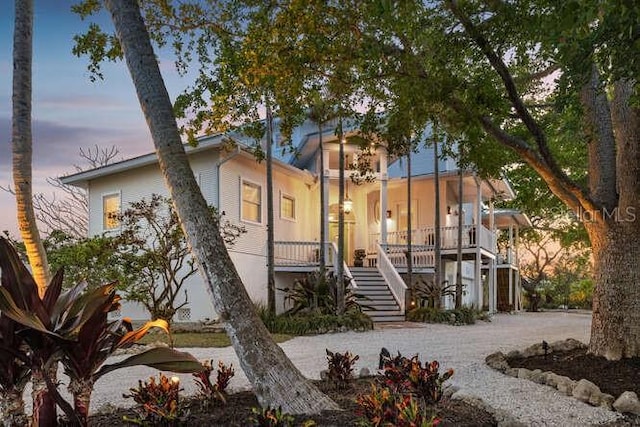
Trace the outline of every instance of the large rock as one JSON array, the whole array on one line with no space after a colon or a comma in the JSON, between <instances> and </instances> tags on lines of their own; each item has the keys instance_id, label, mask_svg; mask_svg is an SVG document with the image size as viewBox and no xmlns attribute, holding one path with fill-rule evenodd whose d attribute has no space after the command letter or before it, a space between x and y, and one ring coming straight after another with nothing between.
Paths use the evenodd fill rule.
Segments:
<instances>
[{"instance_id":1,"label":"large rock","mask_svg":"<svg viewBox=\"0 0 640 427\"><path fill-rule=\"evenodd\" d=\"M559 392L566 394L568 396L572 396L573 392L574 389L576 385L576 381L571 380L569 377L563 376L558 376L558 381L556 387L557 388Z\"/></svg>"},{"instance_id":2,"label":"large rock","mask_svg":"<svg viewBox=\"0 0 640 427\"><path fill-rule=\"evenodd\" d=\"M599 387L593 383L585 379L580 379L575 385L572 391L572 396L581 401L589 404L593 394L597 396L594 397L594 402L601 393ZM598 405L599 407L599 400L597 400Z\"/></svg>"},{"instance_id":3,"label":"large rock","mask_svg":"<svg viewBox=\"0 0 640 427\"><path fill-rule=\"evenodd\" d=\"M600 393L599 395L592 395L589 403L593 405L605 408L609 410L613 410L612 406L615 399L612 395L604 393Z\"/></svg>"},{"instance_id":4,"label":"large rock","mask_svg":"<svg viewBox=\"0 0 640 427\"><path fill-rule=\"evenodd\" d=\"M530 380L539 384L545 384L546 382L546 373L540 370L541 369L538 369L531 371L529 378Z\"/></svg>"},{"instance_id":5,"label":"large rock","mask_svg":"<svg viewBox=\"0 0 640 427\"><path fill-rule=\"evenodd\" d=\"M518 373L517 377L521 379L530 380L532 371L528 369L524 368L518 368Z\"/></svg>"},{"instance_id":6,"label":"large rock","mask_svg":"<svg viewBox=\"0 0 640 427\"><path fill-rule=\"evenodd\" d=\"M613 407L619 412L624 413L630 413L636 415L640 415L640 402L636 393L630 391L626 391L619 396L617 400L613 403Z\"/></svg>"},{"instance_id":7,"label":"large rock","mask_svg":"<svg viewBox=\"0 0 640 427\"><path fill-rule=\"evenodd\" d=\"M510 367L506 359L504 354L501 352L497 352L487 356L485 359L486 364L492 368L501 372L505 372Z\"/></svg>"},{"instance_id":8,"label":"large rock","mask_svg":"<svg viewBox=\"0 0 640 427\"><path fill-rule=\"evenodd\" d=\"M554 342L549 345L550 351L555 352L565 352L588 347L584 343L572 338L568 339Z\"/></svg>"},{"instance_id":9,"label":"large rock","mask_svg":"<svg viewBox=\"0 0 640 427\"><path fill-rule=\"evenodd\" d=\"M532 357L535 356L544 355L545 351L542 343L537 343L528 347L522 351L520 352L520 356L524 358Z\"/></svg>"}]
</instances>

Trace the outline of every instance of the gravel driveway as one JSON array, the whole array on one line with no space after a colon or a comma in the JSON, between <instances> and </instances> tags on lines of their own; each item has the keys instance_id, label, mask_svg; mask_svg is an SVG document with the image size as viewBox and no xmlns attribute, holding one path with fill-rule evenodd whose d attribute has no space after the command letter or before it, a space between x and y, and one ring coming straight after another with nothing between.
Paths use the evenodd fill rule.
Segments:
<instances>
[{"instance_id":1,"label":"gravel driveway","mask_svg":"<svg viewBox=\"0 0 640 427\"><path fill-rule=\"evenodd\" d=\"M484 363L485 356L493 352L520 349L543 340L550 342L571 337L588 343L591 316L585 313L550 312L546 313L523 313L515 315L497 314L490 323L481 322L470 326L456 326L407 323L380 327L374 331L363 333L353 332L295 338L280 345L298 368L309 378L319 378L319 372L326 367L325 349L343 352L348 350L361 356L355 370L366 367L375 372L381 347L410 356L417 353L422 360L438 360L442 369L452 368L456 371L450 383L460 388L459 393L480 399L495 410L498 418L505 416L505 420L515 420L527 425L581 426L611 421L617 417L616 413L587 405L565 396L548 387L506 376L490 369ZM116 371L104 377L96 384L92 402L92 412L106 404L125 406L131 405L131 399L122 399L122 393L157 372L144 366ZM200 359L212 359L239 366L232 347L217 349L185 349ZM249 388L249 384L243 373L237 370L230 387L236 390ZM183 374L183 386L187 395L195 391L193 380Z\"/></svg>"}]
</instances>

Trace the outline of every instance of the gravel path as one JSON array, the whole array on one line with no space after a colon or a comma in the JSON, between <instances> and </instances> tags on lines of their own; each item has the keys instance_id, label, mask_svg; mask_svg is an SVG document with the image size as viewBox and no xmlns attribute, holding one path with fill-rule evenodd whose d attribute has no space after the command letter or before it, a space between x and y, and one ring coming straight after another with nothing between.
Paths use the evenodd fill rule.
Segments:
<instances>
[{"instance_id":1,"label":"gravel path","mask_svg":"<svg viewBox=\"0 0 640 427\"><path fill-rule=\"evenodd\" d=\"M398 351L407 356L418 354L422 360L439 360L441 369L454 368L455 373L450 383L460 388L459 393L480 399L496 411L497 418L504 416L505 425L514 421L533 426L582 426L611 421L618 417L615 413L587 405L565 396L546 386L506 376L490 369L484 363L484 358L492 352L519 349L543 340L550 342L571 337L588 343L591 314L553 312L549 313L523 313L516 315L496 315L491 323L480 322L470 326L429 325L410 323L383 327L367 333L354 332L295 338L280 345L300 370L309 378L319 378L319 371L326 368L325 349L343 352L348 350L361 356L355 368L368 367L372 372L376 371L380 349L384 346L394 353ZM104 377L96 384L92 400L92 412L105 405L128 406L132 404L131 399L122 399L122 393L157 372L144 366L116 371ZM228 364L239 365L232 347L217 349L185 349L200 359L222 360ZM238 369L230 387L235 390L248 388L249 384L243 373ZM193 382L187 374L181 381L187 395L196 391Z\"/></svg>"}]
</instances>

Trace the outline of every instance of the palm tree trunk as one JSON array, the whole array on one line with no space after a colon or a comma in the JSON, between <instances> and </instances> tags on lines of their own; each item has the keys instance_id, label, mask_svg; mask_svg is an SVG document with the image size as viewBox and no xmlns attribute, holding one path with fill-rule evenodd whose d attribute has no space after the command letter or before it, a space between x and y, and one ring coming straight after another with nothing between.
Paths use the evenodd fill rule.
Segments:
<instances>
[{"instance_id":1,"label":"palm tree trunk","mask_svg":"<svg viewBox=\"0 0 640 427\"><path fill-rule=\"evenodd\" d=\"M32 65L33 0L15 0L15 22L13 52L13 63L12 128L13 178L14 182L17 210L17 218L21 236L24 242L33 276L38 286L41 298L50 280L50 274L46 254L37 228L35 212L33 207L32 184L32 135L31 131Z\"/></svg>"},{"instance_id":2,"label":"palm tree trunk","mask_svg":"<svg viewBox=\"0 0 640 427\"><path fill-rule=\"evenodd\" d=\"M315 413L322 410L339 408L334 402L321 392L303 376L274 342L258 316L226 249L218 228L199 189L188 162L173 113L172 106L161 75L151 43L136 0L106 0L105 5L111 15L137 94L155 145L161 171L172 198L190 247L199 265L199 269L211 294L215 310L226 325L226 330L239 359L241 366L251 383L261 405L281 406L286 413Z\"/></svg>"},{"instance_id":3,"label":"palm tree trunk","mask_svg":"<svg viewBox=\"0 0 640 427\"><path fill-rule=\"evenodd\" d=\"M456 277L455 300L455 308L459 310L462 306L462 295L463 291L462 276L462 253L463 221L463 172L461 164L459 167L458 190L458 207L457 240L458 238L457 247L457 266ZM480 280L477 277L476 280Z\"/></svg>"},{"instance_id":4,"label":"palm tree trunk","mask_svg":"<svg viewBox=\"0 0 640 427\"><path fill-rule=\"evenodd\" d=\"M274 260L274 216L273 175L272 142L273 118L270 103L267 97L266 102L266 152L267 208L267 292L268 296L267 300L269 313L275 316L276 310L276 294Z\"/></svg>"},{"instance_id":5,"label":"palm tree trunk","mask_svg":"<svg viewBox=\"0 0 640 427\"><path fill-rule=\"evenodd\" d=\"M408 293L408 305L405 306L413 309L414 301L413 268L412 245L412 213L411 209L412 189L412 180L411 176L412 172L411 165L411 161L412 145L413 141L409 140L409 149L407 155L407 279L409 292Z\"/></svg>"},{"instance_id":6,"label":"palm tree trunk","mask_svg":"<svg viewBox=\"0 0 640 427\"><path fill-rule=\"evenodd\" d=\"M440 187L439 164L438 144L437 129L435 123L433 126L433 138L434 160L434 180L435 202L435 218L434 222L435 240L434 255L435 259L434 274L434 282L436 289L443 288L441 269L441 232L440 209ZM441 295L435 301L435 308L440 308L441 304Z\"/></svg>"},{"instance_id":7,"label":"palm tree trunk","mask_svg":"<svg viewBox=\"0 0 640 427\"><path fill-rule=\"evenodd\" d=\"M320 172L320 241L319 264L320 271L322 277L325 277L326 271L326 239L325 218L326 213L325 210L325 179L324 160L323 137L323 130L322 128L323 122L321 117L318 121L319 140Z\"/></svg>"},{"instance_id":8,"label":"palm tree trunk","mask_svg":"<svg viewBox=\"0 0 640 427\"><path fill-rule=\"evenodd\" d=\"M342 119L340 119L338 131L339 149L339 205L338 228L338 244L337 277L336 314L341 315L344 313L344 286L345 282L344 273L344 238L344 222L345 218L344 205L345 190L344 175L344 148Z\"/></svg>"}]
</instances>

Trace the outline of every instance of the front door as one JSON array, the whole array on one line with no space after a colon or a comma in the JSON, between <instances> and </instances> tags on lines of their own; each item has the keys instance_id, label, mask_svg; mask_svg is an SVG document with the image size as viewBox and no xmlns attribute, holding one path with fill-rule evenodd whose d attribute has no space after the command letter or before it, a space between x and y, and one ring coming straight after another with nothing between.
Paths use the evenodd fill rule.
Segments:
<instances>
[{"instance_id":1,"label":"front door","mask_svg":"<svg viewBox=\"0 0 640 427\"><path fill-rule=\"evenodd\" d=\"M345 221L344 228L345 237L344 242L344 259L348 266L352 266L353 264L354 251L355 228L355 223ZM332 221L329 225L329 239L337 245L338 243L338 221Z\"/></svg>"}]
</instances>

